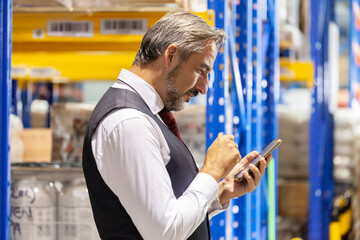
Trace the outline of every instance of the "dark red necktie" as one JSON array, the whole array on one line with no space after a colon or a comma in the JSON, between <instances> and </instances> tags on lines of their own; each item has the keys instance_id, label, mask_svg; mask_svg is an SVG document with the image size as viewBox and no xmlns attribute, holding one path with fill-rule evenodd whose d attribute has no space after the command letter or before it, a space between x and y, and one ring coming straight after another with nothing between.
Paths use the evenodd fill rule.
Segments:
<instances>
[{"instance_id":1,"label":"dark red necktie","mask_svg":"<svg viewBox=\"0 0 360 240\"><path fill-rule=\"evenodd\" d=\"M177 125L176 121L172 113L164 108L158 113L161 118L163 121L174 134L182 141Z\"/></svg>"}]
</instances>

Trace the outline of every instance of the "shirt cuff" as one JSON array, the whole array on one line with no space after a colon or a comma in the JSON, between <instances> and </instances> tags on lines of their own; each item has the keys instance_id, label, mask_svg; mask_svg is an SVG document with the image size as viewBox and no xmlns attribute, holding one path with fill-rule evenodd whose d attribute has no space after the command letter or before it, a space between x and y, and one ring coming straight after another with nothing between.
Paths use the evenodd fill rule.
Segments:
<instances>
[{"instance_id":1,"label":"shirt cuff","mask_svg":"<svg viewBox=\"0 0 360 240\"><path fill-rule=\"evenodd\" d=\"M210 219L214 216L228 209L230 204L230 201L226 202L223 206L220 202L218 197L216 197L214 201L212 203L208 211L209 216L209 220Z\"/></svg>"},{"instance_id":2,"label":"shirt cuff","mask_svg":"<svg viewBox=\"0 0 360 240\"><path fill-rule=\"evenodd\" d=\"M188 189L193 191L200 192L207 200L207 206L209 207L215 199L217 196L219 189L218 183L216 181L213 177L208 174L204 173L198 173L195 178L192 182Z\"/></svg>"}]
</instances>

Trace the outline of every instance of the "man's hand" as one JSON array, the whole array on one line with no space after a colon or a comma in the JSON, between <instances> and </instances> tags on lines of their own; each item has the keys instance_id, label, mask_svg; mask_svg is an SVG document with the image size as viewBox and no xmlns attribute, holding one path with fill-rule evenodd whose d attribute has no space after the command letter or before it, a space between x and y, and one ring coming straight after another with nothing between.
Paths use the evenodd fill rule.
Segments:
<instances>
[{"instance_id":1,"label":"man's hand","mask_svg":"<svg viewBox=\"0 0 360 240\"><path fill-rule=\"evenodd\" d=\"M258 152L254 151L244 157L219 184L219 192L218 196L221 204L224 204L233 198L239 197L245 194L253 191L257 187L266 168L269 164L272 157L271 153L266 159L266 160L262 157L260 160L260 164L258 169L254 164L250 164L252 160L258 156ZM237 182L234 178L240 171L244 169L248 164L251 172L255 175L252 179L251 175L246 172L244 174L245 180L241 182Z\"/></svg>"},{"instance_id":2,"label":"man's hand","mask_svg":"<svg viewBox=\"0 0 360 240\"><path fill-rule=\"evenodd\" d=\"M218 182L228 174L233 169L236 164L240 162L241 158L237 145L234 141L234 136L230 135L224 135L220 133L218 136L209 148L207 152L205 162L203 166L199 172L203 172L208 174L212 176Z\"/></svg>"}]
</instances>

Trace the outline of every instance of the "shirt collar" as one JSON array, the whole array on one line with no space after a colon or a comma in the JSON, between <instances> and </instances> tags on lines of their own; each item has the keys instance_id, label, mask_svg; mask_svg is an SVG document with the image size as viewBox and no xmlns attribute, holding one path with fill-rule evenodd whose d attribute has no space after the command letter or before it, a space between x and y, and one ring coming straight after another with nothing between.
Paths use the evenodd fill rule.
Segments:
<instances>
[{"instance_id":1,"label":"shirt collar","mask_svg":"<svg viewBox=\"0 0 360 240\"><path fill-rule=\"evenodd\" d=\"M151 111L154 115L158 113L164 106L164 104L161 98L154 88L144 80L135 74L125 69L122 69L118 77L118 79L117 83L121 84L121 81L124 82L133 88L143 99L150 109Z\"/></svg>"}]
</instances>

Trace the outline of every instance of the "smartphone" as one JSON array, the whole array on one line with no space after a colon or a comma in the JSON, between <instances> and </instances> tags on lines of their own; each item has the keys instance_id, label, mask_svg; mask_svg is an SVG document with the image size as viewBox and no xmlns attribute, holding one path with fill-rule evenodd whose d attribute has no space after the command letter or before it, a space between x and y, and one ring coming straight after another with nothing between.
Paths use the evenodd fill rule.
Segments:
<instances>
[{"instance_id":1,"label":"smartphone","mask_svg":"<svg viewBox=\"0 0 360 240\"><path fill-rule=\"evenodd\" d=\"M259 167L261 157L263 157L266 159L282 142L282 140L280 139L275 139L267 146L263 149L255 159L253 159L251 163L255 165L257 167ZM247 165L242 171L235 176L235 180L239 182L243 181L245 179L244 174L245 170L246 171L253 177L252 171L249 169L249 165Z\"/></svg>"}]
</instances>

